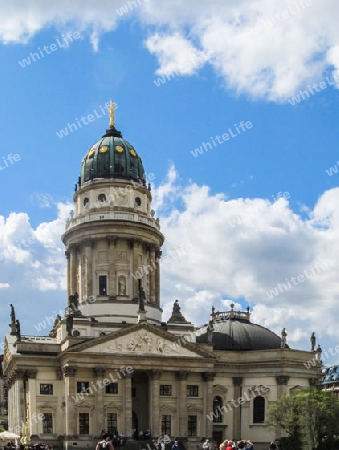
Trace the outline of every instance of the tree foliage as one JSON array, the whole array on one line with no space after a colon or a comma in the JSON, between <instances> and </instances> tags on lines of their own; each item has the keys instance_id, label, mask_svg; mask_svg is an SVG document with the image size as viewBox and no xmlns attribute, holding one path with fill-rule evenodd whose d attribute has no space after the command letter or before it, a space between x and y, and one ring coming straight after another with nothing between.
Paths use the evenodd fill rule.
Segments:
<instances>
[{"instance_id":1,"label":"tree foliage","mask_svg":"<svg viewBox=\"0 0 339 450\"><path fill-rule=\"evenodd\" d=\"M323 448L332 448L334 436L339 434L339 402L337 397L332 394L316 389L312 389L311 391L294 393L290 395L282 395L278 400L275 405L270 408L266 424L269 428L274 429L279 426L290 436L293 446L302 450L319 450Z\"/></svg>"}]
</instances>

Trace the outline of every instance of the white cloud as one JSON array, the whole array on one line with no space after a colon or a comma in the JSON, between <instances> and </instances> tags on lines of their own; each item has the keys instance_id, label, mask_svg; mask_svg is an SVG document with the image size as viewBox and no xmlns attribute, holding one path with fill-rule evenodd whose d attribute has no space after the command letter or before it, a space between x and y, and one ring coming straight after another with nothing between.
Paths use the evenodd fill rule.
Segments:
<instances>
[{"instance_id":1,"label":"white cloud","mask_svg":"<svg viewBox=\"0 0 339 450\"><path fill-rule=\"evenodd\" d=\"M314 330L324 346L328 343L338 344L339 334L335 312L339 290L337 279L337 269L339 262L339 189L331 189L322 195L308 217L303 218L292 211L287 200L280 198L272 203L265 199L242 199L228 200L224 194L212 195L207 186L199 186L193 183L181 187L171 167L173 183L167 193L170 198L176 192L176 202L185 205L179 213L173 204L171 214L163 213L159 204L158 209L165 238L164 255L169 254L181 245L191 243L192 249L181 256L169 260L161 265L162 279L162 299L166 319L170 315L174 300L179 299L182 310L187 319L196 324L207 323L212 305L223 312L228 309L232 300L238 309L240 304L244 307L251 305L253 320L279 334L282 328L287 327L288 341L292 347L309 347L309 336ZM279 283L282 288L270 299L267 293L276 288ZM168 198L163 198L166 213ZM325 263L326 267L317 266L317 262ZM298 282L300 274L304 279ZM295 277L296 285L291 281ZM321 325L327 323L326 328Z\"/></svg>"},{"instance_id":2,"label":"white cloud","mask_svg":"<svg viewBox=\"0 0 339 450\"><path fill-rule=\"evenodd\" d=\"M8 289L10 288L10 284L8 283L0 283L0 289Z\"/></svg>"},{"instance_id":3,"label":"white cloud","mask_svg":"<svg viewBox=\"0 0 339 450\"><path fill-rule=\"evenodd\" d=\"M339 13L339 3L335 0L326 0L326 9L321 2L316 0L305 0L303 4L289 0L282 0L278 3L268 0L212 0L208 2L201 0L162 0L142 2L121 17L117 12L122 2L110 0L74 0L70 2L63 0L50 4L47 9L43 0L32 0L27 5L18 0L7 1L0 0L0 15L7 18L0 25L0 40L5 43L25 43L41 30L53 25L61 32L69 30L82 32L82 37L88 37L94 50L98 51L100 35L115 29L119 21L138 17L147 30L146 46L157 59L159 66L156 73L166 75L173 73L188 75L194 74L206 63L211 64L217 76L226 89L236 93L246 94L254 98L265 98L272 101L285 101L300 89L321 80L325 71L337 73L339 69L339 53L338 48L339 30L336 19Z\"/></svg>"}]
</instances>

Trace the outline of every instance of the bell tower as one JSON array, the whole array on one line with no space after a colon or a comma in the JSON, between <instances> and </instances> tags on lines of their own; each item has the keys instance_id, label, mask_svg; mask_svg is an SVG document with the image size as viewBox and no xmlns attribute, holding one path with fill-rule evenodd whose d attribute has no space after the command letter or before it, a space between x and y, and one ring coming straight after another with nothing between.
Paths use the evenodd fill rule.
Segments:
<instances>
[{"instance_id":1,"label":"bell tower","mask_svg":"<svg viewBox=\"0 0 339 450\"><path fill-rule=\"evenodd\" d=\"M151 208L152 197L150 183L147 187L145 173L141 158L133 146L123 138L121 132L114 127L114 105L111 101L110 116L110 126L100 140L89 149L82 161L81 172L75 187L74 201L75 207L66 224L66 230L61 239L66 246L68 298L71 307L72 299L76 299L77 306L82 316L90 317L96 322L111 324L116 328L120 323L136 323L141 300L145 310L144 316L149 323L160 324L162 310L160 306L160 259L164 236L160 231L159 220L154 217L154 212Z\"/></svg>"}]
</instances>

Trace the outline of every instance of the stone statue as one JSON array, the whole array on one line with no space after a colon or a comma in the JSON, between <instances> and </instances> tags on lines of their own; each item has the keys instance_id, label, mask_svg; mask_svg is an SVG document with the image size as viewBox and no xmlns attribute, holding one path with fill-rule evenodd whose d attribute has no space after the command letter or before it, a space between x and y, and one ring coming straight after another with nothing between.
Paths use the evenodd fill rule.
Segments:
<instances>
[{"instance_id":1,"label":"stone statue","mask_svg":"<svg viewBox=\"0 0 339 450\"><path fill-rule=\"evenodd\" d=\"M315 350L316 340L315 333L313 332L310 339L311 343L311 351L314 352Z\"/></svg>"},{"instance_id":2,"label":"stone statue","mask_svg":"<svg viewBox=\"0 0 339 450\"><path fill-rule=\"evenodd\" d=\"M20 341L21 339L21 331L20 324L19 320L16 320L15 325L16 323L16 332L17 340Z\"/></svg>"},{"instance_id":3,"label":"stone statue","mask_svg":"<svg viewBox=\"0 0 339 450\"><path fill-rule=\"evenodd\" d=\"M286 346L286 338L287 334L285 328L283 328L281 334L281 348L285 348Z\"/></svg>"},{"instance_id":4,"label":"stone statue","mask_svg":"<svg viewBox=\"0 0 339 450\"><path fill-rule=\"evenodd\" d=\"M139 291L139 310L144 311L145 311L145 305L146 295L144 290L142 286Z\"/></svg>"},{"instance_id":5,"label":"stone statue","mask_svg":"<svg viewBox=\"0 0 339 450\"><path fill-rule=\"evenodd\" d=\"M321 348L320 344L318 344L318 347L316 351L317 353L317 361L320 362L321 362L322 349Z\"/></svg>"},{"instance_id":6,"label":"stone statue","mask_svg":"<svg viewBox=\"0 0 339 450\"><path fill-rule=\"evenodd\" d=\"M176 299L173 305L173 309L172 314L181 314L181 309L179 303L178 299L177 301Z\"/></svg>"},{"instance_id":7,"label":"stone statue","mask_svg":"<svg viewBox=\"0 0 339 450\"><path fill-rule=\"evenodd\" d=\"M73 322L73 317L72 315L68 315L66 318L66 329L68 336L72 336Z\"/></svg>"},{"instance_id":8,"label":"stone statue","mask_svg":"<svg viewBox=\"0 0 339 450\"><path fill-rule=\"evenodd\" d=\"M11 304L10 303L11 311L10 315L11 319L11 324L15 324L16 322L16 318L14 306Z\"/></svg>"},{"instance_id":9,"label":"stone statue","mask_svg":"<svg viewBox=\"0 0 339 450\"><path fill-rule=\"evenodd\" d=\"M78 309L79 300L79 296L77 292L75 292L75 294L73 296L73 305L74 309Z\"/></svg>"},{"instance_id":10,"label":"stone statue","mask_svg":"<svg viewBox=\"0 0 339 450\"><path fill-rule=\"evenodd\" d=\"M118 286L118 294L121 295L126 295L126 286L125 281L122 277L119 281Z\"/></svg>"}]
</instances>

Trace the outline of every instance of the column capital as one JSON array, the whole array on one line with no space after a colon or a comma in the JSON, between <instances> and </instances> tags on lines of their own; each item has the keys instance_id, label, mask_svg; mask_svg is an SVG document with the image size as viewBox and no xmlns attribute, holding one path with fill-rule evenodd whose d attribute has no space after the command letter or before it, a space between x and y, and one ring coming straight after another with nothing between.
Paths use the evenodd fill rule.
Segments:
<instances>
[{"instance_id":1,"label":"column capital","mask_svg":"<svg viewBox=\"0 0 339 450\"><path fill-rule=\"evenodd\" d=\"M75 376L77 371L77 367L73 366L65 366L62 368L64 375L64 377L73 377Z\"/></svg>"},{"instance_id":2,"label":"column capital","mask_svg":"<svg viewBox=\"0 0 339 450\"><path fill-rule=\"evenodd\" d=\"M243 377L232 377L233 386L241 386L243 381Z\"/></svg>"},{"instance_id":3,"label":"column capital","mask_svg":"<svg viewBox=\"0 0 339 450\"><path fill-rule=\"evenodd\" d=\"M287 385L290 377L285 375L279 375L281 376L276 376L276 379L277 385Z\"/></svg>"},{"instance_id":4,"label":"column capital","mask_svg":"<svg viewBox=\"0 0 339 450\"><path fill-rule=\"evenodd\" d=\"M118 239L118 236L110 235L106 237L107 240L109 244L111 244L116 245L118 241L119 237Z\"/></svg>"},{"instance_id":5,"label":"column capital","mask_svg":"<svg viewBox=\"0 0 339 450\"><path fill-rule=\"evenodd\" d=\"M25 378L28 379L36 379L37 373L38 372L37 369L33 369L34 368L30 369L27 369L25 372Z\"/></svg>"},{"instance_id":6,"label":"column capital","mask_svg":"<svg viewBox=\"0 0 339 450\"><path fill-rule=\"evenodd\" d=\"M177 373L176 371L176 376L178 380L183 381L187 380L189 373L188 371L178 371Z\"/></svg>"},{"instance_id":7,"label":"column capital","mask_svg":"<svg viewBox=\"0 0 339 450\"><path fill-rule=\"evenodd\" d=\"M130 248L138 247L138 244L141 243L141 240L136 238L131 238L133 239L129 239Z\"/></svg>"},{"instance_id":8,"label":"column capital","mask_svg":"<svg viewBox=\"0 0 339 450\"><path fill-rule=\"evenodd\" d=\"M207 382L209 381L213 381L215 376L216 376L216 373L203 372L201 375L202 375L203 381Z\"/></svg>"},{"instance_id":9,"label":"column capital","mask_svg":"<svg viewBox=\"0 0 339 450\"><path fill-rule=\"evenodd\" d=\"M155 257L158 259L160 259L162 255L162 251L160 250L156 250L155 253Z\"/></svg>"},{"instance_id":10,"label":"column capital","mask_svg":"<svg viewBox=\"0 0 339 450\"><path fill-rule=\"evenodd\" d=\"M66 251L73 252L74 252L78 251L79 247L78 245L74 243L70 243L68 246Z\"/></svg>"},{"instance_id":11,"label":"column capital","mask_svg":"<svg viewBox=\"0 0 339 450\"><path fill-rule=\"evenodd\" d=\"M101 377L103 377L105 375L106 371L106 366L97 366L93 368L93 372L94 376Z\"/></svg>"},{"instance_id":12,"label":"column capital","mask_svg":"<svg viewBox=\"0 0 339 450\"><path fill-rule=\"evenodd\" d=\"M95 240L94 242L94 240L90 238L87 238L82 241L83 246L88 247L93 247L94 245Z\"/></svg>"},{"instance_id":13,"label":"column capital","mask_svg":"<svg viewBox=\"0 0 339 450\"><path fill-rule=\"evenodd\" d=\"M148 371L148 375L151 380L159 380L161 376L162 371L160 370L153 370L149 372Z\"/></svg>"},{"instance_id":14,"label":"column capital","mask_svg":"<svg viewBox=\"0 0 339 450\"><path fill-rule=\"evenodd\" d=\"M70 251L68 250L65 251L65 256L68 261L70 258Z\"/></svg>"},{"instance_id":15,"label":"column capital","mask_svg":"<svg viewBox=\"0 0 339 450\"><path fill-rule=\"evenodd\" d=\"M317 386L318 383L318 379L313 377L311 378L309 378L309 385L312 386Z\"/></svg>"}]
</instances>

